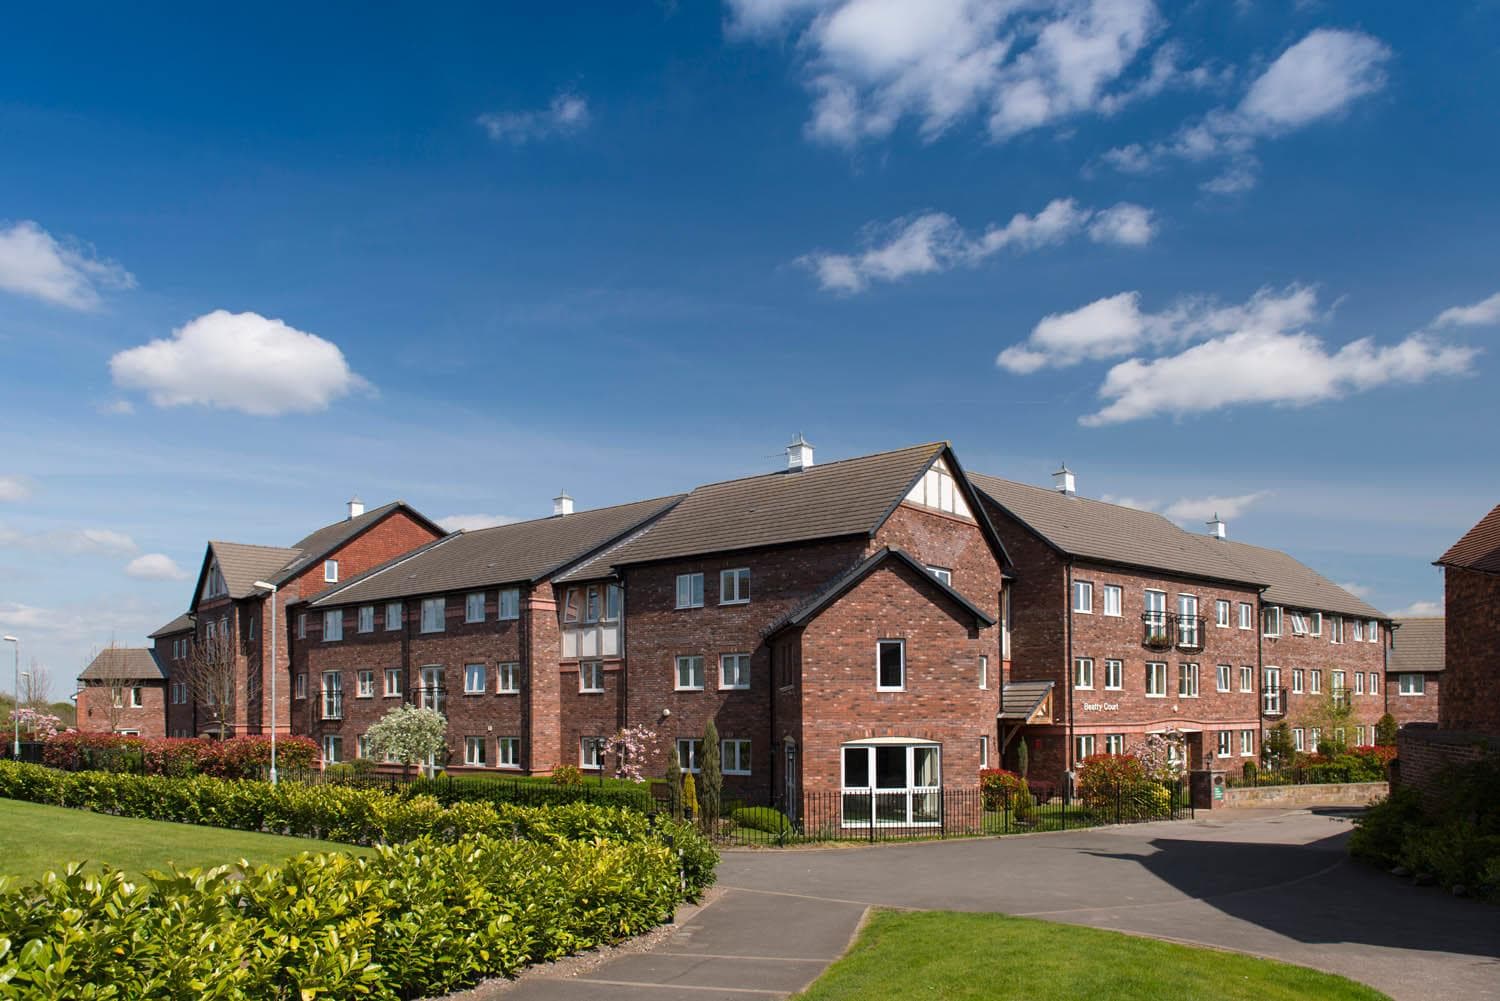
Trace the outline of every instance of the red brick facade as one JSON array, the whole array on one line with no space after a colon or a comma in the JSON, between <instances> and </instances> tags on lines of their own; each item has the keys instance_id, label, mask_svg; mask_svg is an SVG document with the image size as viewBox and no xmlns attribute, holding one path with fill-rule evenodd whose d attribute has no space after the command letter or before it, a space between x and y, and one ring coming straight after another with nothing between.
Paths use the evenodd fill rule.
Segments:
<instances>
[{"instance_id":1,"label":"red brick facade","mask_svg":"<svg viewBox=\"0 0 1500 1001\"><path fill-rule=\"evenodd\" d=\"M77 712L78 730L85 732L103 732L132 733L147 738L160 738L166 736L166 684L160 680L122 680L118 686L97 682L85 682L77 693ZM113 705L117 696L120 702L118 707Z\"/></svg>"},{"instance_id":2,"label":"red brick facade","mask_svg":"<svg viewBox=\"0 0 1500 1001\"><path fill-rule=\"evenodd\" d=\"M1444 693L1440 711L1440 723L1444 730L1471 731L1500 737L1500 575L1448 566L1444 568L1446 605Z\"/></svg>"}]
</instances>

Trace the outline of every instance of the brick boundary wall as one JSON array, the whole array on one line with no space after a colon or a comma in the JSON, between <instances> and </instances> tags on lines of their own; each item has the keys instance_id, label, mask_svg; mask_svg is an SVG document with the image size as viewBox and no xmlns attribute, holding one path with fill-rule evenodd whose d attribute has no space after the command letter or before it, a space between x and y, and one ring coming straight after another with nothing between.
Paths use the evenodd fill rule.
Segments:
<instances>
[{"instance_id":1,"label":"brick boundary wall","mask_svg":"<svg viewBox=\"0 0 1500 1001\"><path fill-rule=\"evenodd\" d=\"M1225 790L1225 797L1222 805L1226 807L1258 807L1273 806L1298 807L1321 806L1364 806L1387 797L1390 785L1385 782L1365 782L1253 787L1232 787Z\"/></svg>"},{"instance_id":2,"label":"brick boundary wall","mask_svg":"<svg viewBox=\"0 0 1500 1001\"><path fill-rule=\"evenodd\" d=\"M1448 767L1477 762L1489 756L1500 757L1500 737L1464 731L1440 730L1433 726L1416 724L1402 727L1397 734L1398 756L1391 783L1415 786L1425 795L1432 791L1440 774Z\"/></svg>"}]
</instances>

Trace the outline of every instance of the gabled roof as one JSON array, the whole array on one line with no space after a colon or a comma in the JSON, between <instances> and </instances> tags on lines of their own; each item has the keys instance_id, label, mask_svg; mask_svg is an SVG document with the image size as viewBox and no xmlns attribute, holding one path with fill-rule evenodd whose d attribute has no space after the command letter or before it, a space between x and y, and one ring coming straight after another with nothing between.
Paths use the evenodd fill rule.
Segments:
<instances>
[{"instance_id":1,"label":"gabled roof","mask_svg":"<svg viewBox=\"0 0 1500 1001\"><path fill-rule=\"evenodd\" d=\"M838 537L873 533L896 507L919 476L947 446L941 442L818 465L797 472L785 471L705 485L697 488L644 535L614 553L610 562L616 566Z\"/></svg>"},{"instance_id":2,"label":"gabled roof","mask_svg":"<svg viewBox=\"0 0 1500 1001\"><path fill-rule=\"evenodd\" d=\"M1362 618L1387 619L1387 615L1282 551L1236 541L1208 539L1208 544L1225 548L1230 558L1269 583L1262 596L1266 602L1287 607L1323 611Z\"/></svg>"},{"instance_id":3,"label":"gabled roof","mask_svg":"<svg viewBox=\"0 0 1500 1001\"><path fill-rule=\"evenodd\" d=\"M1218 540L1185 531L1170 520L1158 514L982 474L969 473L971 481L983 493L1060 553L1077 557L1195 577L1261 586L1269 582L1253 569L1240 566L1223 552Z\"/></svg>"},{"instance_id":4,"label":"gabled roof","mask_svg":"<svg viewBox=\"0 0 1500 1001\"><path fill-rule=\"evenodd\" d=\"M209 555L217 560L231 599L247 597L259 590L253 584L259 579L277 584L276 575L300 556L302 551L295 549L253 545L223 541L209 541ZM201 574L195 596L201 593L203 580Z\"/></svg>"},{"instance_id":5,"label":"gabled roof","mask_svg":"<svg viewBox=\"0 0 1500 1001\"><path fill-rule=\"evenodd\" d=\"M191 613L183 613L148 635L153 639L194 629L194 620Z\"/></svg>"},{"instance_id":6,"label":"gabled roof","mask_svg":"<svg viewBox=\"0 0 1500 1001\"><path fill-rule=\"evenodd\" d=\"M1389 671L1397 673L1406 672L1441 672L1445 665L1445 620L1442 616L1395 619L1397 627L1393 637Z\"/></svg>"},{"instance_id":7,"label":"gabled roof","mask_svg":"<svg viewBox=\"0 0 1500 1001\"><path fill-rule=\"evenodd\" d=\"M1440 566L1448 566L1487 573L1500 574L1500 505L1497 505L1444 553L1435 563Z\"/></svg>"},{"instance_id":8,"label":"gabled roof","mask_svg":"<svg viewBox=\"0 0 1500 1001\"><path fill-rule=\"evenodd\" d=\"M368 602L502 584L537 582L599 550L675 504L682 496L677 495L449 535L411 553L398 557L318 596L310 605L324 607Z\"/></svg>"},{"instance_id":9,"label":"gabled roof","mask_svg":"<svg viewBox=\"0 0 1500 1001\"><path fill-rule=\"evenodd\" d=\"M139 681L162 680L168 676L151 649L144 648L114 648L101 651L79 676L80 680L102 680Z\"/></svg>"},{"instance_id":10,"label":"gabled roof","mask_svg":"<svg viewBox=\"0 0 1500 1001\"><path fill-rule=\"evenodd\" d=\"M1054 682L1050 680L1034 680L1013 682L1004 684L1002 690L1002 704L997 718L1010 721L1028 721L1054 686Z\"/></svg>"},{"instance_id":11,"label":"gabled roof","mask_svg":"<svg viewBox=\"0 0 1500 1001\"><path fill-rule=\"evenodd\" d=\"M309 534L292 546L302 554L281 571L277 578L270 579L271 583L281 584L323 558L356 536L396 511L401 510L439 536L447 534L444 529L434 523L404 501L398 500L367 511L360 515L327 525Z\"/></svg>"},{"instance_id":12,"label":"gabled roof","mask_svg":"<svg viewBox=\"0 0 1500 1001\"><path fill-rule=\"evenodd\" d=\"M766 631L767 636L783 629L803 626L883 564L892 560L903 562L913 569L923 581L955 602L984 626L994 625L995 618L976 606L961 594L932 574L925 565L900 548L883 547L832 581L805 603L773 623Z\"/></svg>"}]
</instances>

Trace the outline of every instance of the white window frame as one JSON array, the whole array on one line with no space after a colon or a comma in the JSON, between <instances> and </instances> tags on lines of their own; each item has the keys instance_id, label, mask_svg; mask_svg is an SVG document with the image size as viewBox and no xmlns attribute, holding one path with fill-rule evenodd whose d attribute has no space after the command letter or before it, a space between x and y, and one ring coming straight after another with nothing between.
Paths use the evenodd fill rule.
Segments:
<instances>
[{"instance_id":1,"label":"white window frame","mask_svg":"<svg viewBox=\"0 0 1500 1001\"><path fill-rule=\"evenodd\" d=\"M1112 691L1123 690L1123 660L1109 658L1104 660L1104 689Z\"/></svg>"},{"instance_id":2,"label":"white window frame","mask_svg":"<svg viewBox=\"0 0 1500 1001\"><path fill-rule=\"evenodd\" d=\"M498 621L505 621L519 620L519 600L520 588L503 588L498 593Z\"/></svg>"},{"instance_id":3,"label":"white window frame","mask_svg":"<svg viewBox=\"0 0 1500 1001\"><path fill-rule=\"evenodd\" d=\"M989 659L987 655L979 655L977 664L978 682L978 688L981 690L989 690Z\"/></svg>"},{"instance_id":4,"label":"white window frame","mask_svg":"<svg viewBox=\"0 0 1500 1001\"><path fill-rule=\"evenodd\" d=\"M1164 662L1146 662L1145 667L1145 697L1166 699L1168 684L1168 664Z\"/></svg>"},{"instance_id":5,"label":"white window frame","mask_svg":"<svg viewBox=\"0 0 1500 1001\"><path fill-rule=\"evenodd\" d=\"M1239 690L1242 693L1253 693L1255 685L1255 670L1253 665L1240 665Z\"/></svg>"},{"instance_id":6,"label":"white window frame","mask_svg":"<svg viewBox=\"0 0 1500 1001\"><path fill-rule=\"evenodd\" d=\"M356 673L356 698L373 698L375 686L374 669L359 669Z\"/></svg>"},{"instance_id":7,"label":"white window frame","mask_svg":"<svg viewBox=\"0 0 1500 1001\"><path fill-rule=\"evenodd\" d=\"M586 625L592 625L599 622L603 612L601 590L598 585L589 585L584 588L584 600L582 616L582 623Z\"/></svg>"},{"instance_id":8,"label":"white window frame","mask_svg":"<svg viewBox=\"0 0 1500 1001\"><path fill-rule=\"evenodd\" d=\"M746 567L721 570L719 577L719 605L747 604L751 601L750 586L751 570ZM732 594L732 597L726 598L726 594Z\"/></svg>"},{"instance_id":9,"label":"white window frame","mask_svg":"<svg viewBox=\"0 0 1500 1001\"><path fill-rule=\"evenodd\" d=\"M373 605L366 605L358 607L357 618L357 631L360 633L372 633L374 630L375 610Z\"/></svg>"},{"instance_id":10,"label":"white window frame","mask_svg":"<svg viewBox=\"0 0 1500 1001\"><path fill-rule=\"evenodd\" d=\"M1125 751L1125 735L1122 733L1105 734L1105 753L1112 755L1122 755Z\"/></svg>"},{"instance_id":11,"label":"white window frame","mask_svg":"<svg viewBox=\"0 0 1500 1001\"><path fill-rule=\"evenodd\" d=\"M324 560L324 582L331 583L336 583L339 579L339 561L335 559Z\"/></svg>"},{"instance_id":12,"label":"white window frame","mask_svg":"<svg viewBox=\"0 0 1500 1001\"><path fill-rule=\"evenodd\" d=\"M422 599L421 607L420 632L424 634L446 632L446 596Z\"/></svg>"},{"instance_id":13,"label":"white window frame","mask_svg":"<svg viewBox=\"0 0 1500 1001\"><path fill-rule=\"evenodd\" d=\"M843 804L840 823L845 827L869 828L872 824L877 827L936 827L942 823L940 811L934 810L941 795L942 773L942 746L929 741L898 741L883 740L875 742L855 742L842 745L840 749L841 789ZM894 748L904 752L905 780L902 787L881 787L874 784L878 779L878 753ZM915 780L920 773L915 759L919 750L932 756L936 782L932 785L916 785ZM870 784L862 786L849 786L849 756L864 753L866 775ZM852 805L863 815L862 808L873 800L878 800L875 817L857 816L851 819L846 809ZM902 806L903 817L881 819L881 813L898 804ZM931 820L916 820L918 802L935 814Z\"/></svg>"},{"instance_id":14,"label":"white window frame","mask_svg":"<svg viewBox=\"0 0 1500 1001\"><path fill-rule=\"evenodd\" d=\"M322 642L340 642L343 637L343 609L331 609L323 612Z\"/></svg>"},{"instance_id":15,"label":"white window frame","mask_svg":"<svg viewBox=\"0 0 1500 1001\"><path fill-rule=\"evenodd\" d=\"M497 688L497 694L519 694L521 690L520 677L520 662L501 662L496 664Z\"/></svg>"},{"instance_id":16,"label":"white window frame","mask_svg":"<svg viewBox=\"0 0 1500 1001\"><path fill-rule=\"evenodd\" d=\"M1081 734L1075 735L1074 758L1075 762L1081 762L1098 752L1096 736L1092 734Z\"/></svg>"},{"instance_id":17,"label":"white window frame","mask_svg":"<svg viewBox=\"0 0 1500 1001\"><path fill-rule=\"evenodd\" d=\"M470 592L465 595L465 605L464 620L465 624L476 623L481 623L485 621L485 606L486 592L480 591L478 592Z\"/></svg>"},{"instance_id":18,"label":"white window frame","mask_svg":"<svg viewBox=\"0 0 1500 1001\"><path fill-rule=\"evenodd\" d=\"M384 617L384 630L389 631L401 630L404 610L404 605L401 601L386 602Z\"/></svg>"},{"instance_id":19,"label":"white window frame","mask_svg":"<svg viewBox=\"0 0 1500 1001\"><path fill-rule=\"evenodd\" d=\"M1216 691L1222 693L1231 691L1233 671L1233 666L1229 664L1218 664L1216 667Z\"/></svg>"},{"instance_id":20,"label":"white window frame","mask_svg":"<svg viewBox=\"0 0 1500 1001\"><path fill-rule=\"evenodd\" d=\"M136 709L143 708L144 703L143 698L143 686L139 685L134 685L129 687L129 694L128 707Z\"/></svg>"},{"instance_id":21,"label":"white window frame","mask_svg":"<svg viewBox=\"0 0 1500 1001\"><path fill-rule=\"evenodd\" d=\"M1342 645L1345 641L1345 624L1343 616L1333 615L1329 617L1329 639L1331 644Z\"/></svg>"},{"instance_id":22,"label":"white window frame","mask_svg":"<svg viewBox=\"0 0 1500 1001\"><path fill-rule=\"evenodd\" d=\"M1313 611L1308 613L1309 617L1310 635L1315 638L1321 637L1323 630L1323 614L1318 611Z\"/></svg>"},{"instance_id":23,"label":"white window frame","mask_svg":"<svg viewBox=\"0 0 1500 1001\"><path fill-rule=\"evenodd\" d=\"M1381 683L1379 673L1372 671L1368 673L1368 685L1367 690L1369 695L1378 695Z\"/></svg>"},{"instance_id":24,"label":"white window frame","mask_svg":"<svg viewBox=\"0 0 1500 1001\"><path fill-rule=\"evenodd\" d=\"M1216 751L1217 758L1227 758L1233 756L1233 732L1228 730L1221 730L1217 732Z\"/></svg>"},{"instance_id":25,"label":"white window frame","mask_svg":"<svg viewBox=\"0 0 1500 1001\"><path fill-rule=\"evenodd\" d=\"M343 761L342 736L338 734L324 734L322 745L323 761L325 765L341 763Z\"/></svg>"},{"instance_id":26,"label":"white window frame","mask_svg":"<svg viewBox=\"0 0 1500 1001\"><path fill-rule=\"evenodd\" d=\"M403 689L404 672L399 668L385 668L383 672L383 697L400 697ZM392 681L396 682L393 687Z\"/></svg>"},{"instance_id":27,"label":"white window frame","mask_svg":"<svg viewBox=\"0 0 1500 1001\"><path fill-rule=\"evenodd\" d=\"M1232 602L1227 599L1215 599L1216 625L1217 628L1230 628L1232 624Z\"/></svg>"},{"instance_id":28,"label":"white window frame","mask_svg":"<svg viewBox=\"0 0 1500 1001\"><path fill-rule=\"evenodd\" d=\"M604 670L602 661L596 659L579 661L579 693L584 694L602 694L604 690Z\"/></svg>"},{"instance_id":29,"label":"white window frame","mask_svg":"<svg viewBox=\"0 0 1500 1001\"><path fill-rule=\"evenodd\" d=\"M702 738L677 738L676 743L681 769L685 772L696 774L701 773L701 756Z\"/></svg>"},{"instance_id":30,"label":"white window frame","mask_svg":"<svg viewBox=\"0 0 1500 1001\"><path fill-rule=\"evenodd\" d=\"M751 686L751 655L747 653L730 653L719 655L719 690L748 690ZM732 665L734 680L731 680L731 667Z\"/></svg>"},{"instance_id":31,"label":"white window frame","mask_svg":"<svg viewBox=\"0 0 1500 1001\"><path fill-rule=\"evenodd\" d=\"M1408 697L1421 697L1425 695L1425 675L1418 672L1403 672L1398 674L1398 691L1401 696Z\"/></svg>"},{"instance_id":32,"label":"white window frame","mask_svg":"<svg viewBox=\"0 0 1500 1001\"><path fill-rule=\"evenodd\" d=\"M1367 641L1373 643L1379 644L1381 641L1379 621L1371 619L1366 621L1367 637Z\"/></svg>"},{"instance_id":33,"label":"white window frame","mask_svg":"<svg viewBox=\"0 0 1500 1001\"><path fill-rule=\"evenodd\" d=\"M1295 751L1300 752L1305 752L1306 748L1306 733L1303 727L1294 727L1292 730L1293 746Z\"/></svg>"},{"instance_id":34,"label":"white window frame","mask_svg":"<svg viewBox=\"0 0 1500 1001\"><path fill-rule=\"evenodd\" d=\"M1303 668L1294 668L1292 671L1292 694L1304 694L1305 690L1305 673Z\"/></svg>"},{"instance_id":35,"label":"white window frame","mask_svg":"<svg viewBox=\"0 0 1500 1001\"><path fill-rule=\"evenodd\" d=\"M297 618L297 623L296 634L298 639L306 639L307 614L304 612L299 612Z\"/></svg>"},{"instance_id":36,"label":"white window frame","mask_svg":"<svg viewBox=\"0 0 1500 1001\"><path fill-rule=\"evenodd\" d=\"M1309 691L1310 694L1321 694L1322 690L1322 669L1315 668L1310 670L1309 675L1309 680L1310 684Z\"/></svg>"},{"instance_id":37,"label":"white window frame","mask_svg":"<svg viewBox=\"0 0 1500 1001\"><path fill-rule=\"evenodd\" d=\"M355 752L356 758L363 759L368 759L370 750L368 734L359 734L356 738L356 745Z\"/></svg>"},{"instance_id":38,"label":"white window frame","mask_svg":"<svg viewBox=\"0 0 1500 1001\"><path fill-rule=\"evenodd\" d=\"M927 569L932 576L944 584L951 587L952 583L952 574L951 569L935 566L928 566Z\"/></svg>"},{"instance_id":39,"label":"white window frame","mask_svg":"<svg viewBox=\"0 0 1500 1001\"><path fill-rule=\"evenodd\" d=\"M1365 694L1365 679L1364 672L1360 671L1353 671L1354 685L1354 694L1361 696Z\"/></svg>"},{"instance_id":40,"label":"white window frame","mask_svg":"<svg viewBox=\"0 0 1500 1001\"><path fill-rule=\"evenodd\" d=\"M729 738L721 740L722 775L748 776L752 774L751 740L742 738ZM729 767L732 761L736 767Z\"/></svg>"},{"instance_id":41,"label":"white window frame","mask_svg":"<svg viewBox=\"0 0 1500 1001\"><path fill-rule=\"evenodd\" d=\"M1102 588L1102 614L1107 617L1121 617L1123 613L1123 588L1119 585L1104 584Z\"/></svg>"},{"instance_id":42,"label":"white window frame","mask_svg":"<svg viewBox=\"0 0 1500 1001\"><path fill-rule=\"evenodd\" d=\"M1303 636L1308 634L1309 630L1307 620L1303 612L1299 610L1292 610L1290 613L1291 629L1294 636Z\"/></svg>"},{"instance_id":43,"label":"white window frame","mask_svg":"<svg viewBox=\"0 0 1500 1001\"><path fill-rule=\"evenodd\" d=\"M1240 756L1245 757L1253 757L1255 753L1255 731L1252 729L1239 729Z\"/></svg>"},{"instance_id":44,"label":"white window frame","mask_svg":"<svg viewBox=\"0 0 1500 1001\"><path fill-rule=\"evenodd\" d=\"M1284 625L1283 618L1283 610L1281 606L1273 605L1267 605L1262 610L1262 636L1268 638L1279 638L1282 634Z\"/></svg>"},{"instance_id":45,"label":"white window frame","mask_svg":"<svg viewBox=\"0 0 1500 1001\"><path fill-rule=\"evenodd\" d=\"M704 687L704 657L700 655L677 655L674 660L674 691L702 691ZM686 676L689 681L688 685L683 683L685 666L688 671ZM696 683L692 682L696 677Z\"/></svg>"},{"instance_id":46,"label":"white window frame","mask_svg":"<svg viewBox=\"0 0 1500 1001\"><path fill-rule=\"evenodd\" d=\"M496 748L497 752L496 767L504 769L521 769L521 738L517 736L501 736L496 739Z\"/></svg>"},{"instance_id":47,"label":"white window frame","mask_svg":"<svg viewBox=\"0 0 1500 1001\"><path fill-rule=\"evenodd\" d=\"M488 767L486 751L487 738L483 736L464 736L464 765L470 767Z\"/></svg>"},{"instance_id":48,"label":"white window frame","mask_svg":"<svg viewBox=\"0 0 1500 1001\"><path fill-rule=\"evenodd\" d=\"M1238 602L1238 628L1247 631L1253 630L1255 617L1253 604L1248 602Z\"/></svg>"},{"instance_id":49,"label":"white window frame","mask_svg":"<svg viewBox=\"0 0 1500 1001\"><path fill-rule=\"evenodd\" d=\"M702 608L704 603L704 574L700 572L693 573L677 574L676 582L675 608L679 610Z\"/></svg>"},{"instance_id":50,"label":"white window frame","mask_svg":"<svg viewBox=\"0 0 1500 1001\"><path fill-rule=\"evenodd\" d=\"M981 770L989 768L989 738L986 734L979 737L979 752L980 766Z\"/></svg>"},{"instance_id":51,"label":"white window frame","mask_svg":"<svg viewBox=\"0 0 1500 1001\"><path fill-rule=\"evenodd\" d=\"M295 675L294 684L294 697L298 699L306 699L306 676L305 672L300 672ZM210 699L210 704L212 704L212 699Z\"/></svg>"},{"instance_id":52,"label":"white window frame","mask_svg":"<svg viewBox=\"0 0 1500 1001\"><path fill-rule=\"evenodd\" d=\"M1179 662L1179 698L1199 698L1201 691L1201 668L1199 663L1189 662Z\"/></svg>"},{"instance_id":53,"label":"white window frame","mask_svg":"<svg viewBox=\"0 0 1500 1001\"><path fill-rule=\"evenodd\" d=\"M1092 614L1093 608L1093 584L1089 581L1074 580L1072 587L1071 609L1074 613L1083 614Z\"/></svg>"},{"instance_id":54,"label":"white window frame","mask_svg":"<svg viewBox=\"0 0 1500 1001\"><path fill-rule=\"evenodd\" d=\"M906 659L905 655L906 645L905 639L879 639L876 645L875 668L876 691L897 692L906 690ZM900 657L899 661L900 679L897 685L888 685L883 683L882 672L882 651L889 645L898 646Z\"/></svg>"},{"instance_id":55,"label":"white window frame","mask_svg":"<svg viewBox=\"0 0 1500 1001\"><path fill-rule=\"evenodd\" d=\"M487 693L487 668L485 663L479 662L472 662L464 664L464 684L463 695L482 695Z\"/></svg>"},{"instance_id":56,"label":"white window frame","mask_svg":"<svg viewBox=\"0 0 1500 1001\"><path fill-rule=\"evenodd\" d=\"M1092 690L1094 686L1094 659L1090 657L1074 657L1073 687L1077 690Z\"/></svg>"},{"instance_id":57,"label":"white window frame","mask_svg":"<svg viewBox=\"0 0 1500 1001\"><path fill-rule=\"evenodd\" d=\"M1364 620L1356 618L1352 620L1352 642L1365 642L1365 631Z\"/></svg>"}]
</instances>

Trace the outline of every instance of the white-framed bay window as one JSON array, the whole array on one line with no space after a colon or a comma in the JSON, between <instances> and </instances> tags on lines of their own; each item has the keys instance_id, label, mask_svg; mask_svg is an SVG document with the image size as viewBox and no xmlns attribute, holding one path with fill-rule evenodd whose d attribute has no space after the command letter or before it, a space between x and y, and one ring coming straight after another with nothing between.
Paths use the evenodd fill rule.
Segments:
<instances>
[{"instance_id":1,"label":"white-framed bay window","mask_svg":"<svg viewBox=\"0 0 1500 1001\"><path fill-rule=\"evenodd\" d=\"M941 823L941 748L937 743L908 741L901 738L877 738L845 744L842 749L842 825L847 827L890 826L935 826Z\"/></svg>"}]
</instances>

